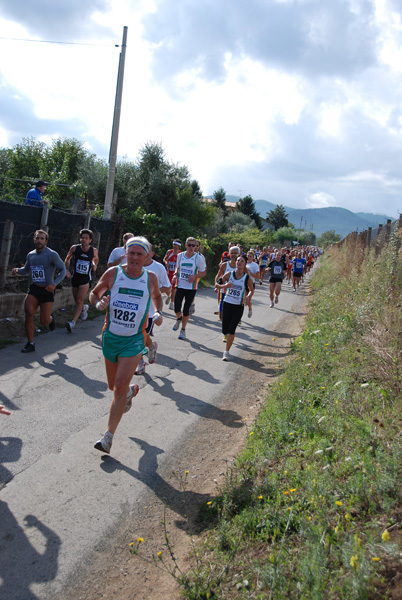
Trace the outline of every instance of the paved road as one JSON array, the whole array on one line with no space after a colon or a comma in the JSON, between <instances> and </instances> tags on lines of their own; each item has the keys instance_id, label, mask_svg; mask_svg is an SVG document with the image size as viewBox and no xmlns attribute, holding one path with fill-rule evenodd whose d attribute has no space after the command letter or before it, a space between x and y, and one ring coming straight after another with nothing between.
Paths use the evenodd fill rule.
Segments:
<instances>
[{"instance_id":1,"label":"paved road","mask_svg":"<svg viewBox=\"0 0 402 600\"><path fill-rule=\"evenodd\" d=\"M198 419L219 419L230 429L242 426L241 417L236 411L219 409L219 398L227 392L247 353L260 353L265 350L260 340L285 313L297 314L298 296L285 284L277 308L269 309L266 284L258 287L254 296L254 313L252 319L244 318L232 350L233 360L228 364L221 360L223 348L219 323L213 313L216 308L216 297L212 290L200 290L196 299L196 313L187 327L188 340L182 342L172 330L173 311L166 311L163 325L155 330L160 352L157 363L148 367L146 376L137 377L141 390L134 402L133 409L123 417L114 440L111 457L105 457L93 448L93 444L105 430L111 395L106 386L100 346L101 319L79 323L71 336L61 329L39 337L35 354L22 355L17 345L0 350L0 402L14 412L10 417L0 416L0 600L53 600L67 587L78 567L83 564L110 539L117 524L152 492L158 496L168 493L168 483L158 474L163 464L170 461Z\"/></svg>"}]
</instances>

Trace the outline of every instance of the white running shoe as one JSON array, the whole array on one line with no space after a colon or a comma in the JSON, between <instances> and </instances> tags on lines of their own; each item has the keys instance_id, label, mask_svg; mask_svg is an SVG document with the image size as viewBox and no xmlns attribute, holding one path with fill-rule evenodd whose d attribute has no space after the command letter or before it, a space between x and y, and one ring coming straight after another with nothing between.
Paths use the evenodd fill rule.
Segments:
<instances>
[{"instance_id":1,"label":"white running shoe","mask_svg":"<svg viewBox=\"0 0 402 600\"><path fill-rule=\"evenodd\" d=\"M129 386L129 390L127 395L126 406L124 413L126 413L131 409L132 405L132 401L134 397L138 394L139 390L139 386L136 384L132 384Z\"/></svg>"},{"instance_id":2,"label":"white running shoe","mask_svg":"<svg viewBox=\"0 0 402 600\"><path fill-rule=\"evenodd\" d=\"M88 304L84 304L81 314L81 320L83 321L87 320L88 314L89 305Z\"/></svg>"},{"instance_id":3,"label":"white running shoe","mask_svg":"<svg viewBox=\"0 0 402 600\"><path fill-rule=\"evenodd\" d=\"M67 332L72 333L73 328L75 327L75 323L74 321L70 321L65 324L65 326L67 330Z\"/></svg>"},{"instance_id":4,"label":"white running shoe","mask_svg":"<svg viewBox=\"0 0 402 600\"><path fill-rule=\"evenodd\" d=\"M107 431L102 437L100 440L95 443L94 448L99 450L108 454L110 454L111 446L112 448L113 435L111 434Z\"/></svg>"},{"instance_id":5,"label":"white running shoe","mask_svg":"<svg viewBox=\"0 0 402 600\"><path fill-rule=\"evenodd\" d=\"M157 350L158 346L157 342L153 342L152 346L148 350L148 362L149 364L153 364L156 360L157 356Z\"/></svg>"},{"instance_id":6,"label":"white running shoe","mask_svg":"<svg viewBox=\"0 0 402 600\"><path fill-rule=\"evenodd\" d=\"M145 363L143 359L141 358L137 368L135 372L135 375L141 375L145 373Z\"/></svg>"},{"instance_id":7,"label":"white running shoe","mask_svg":"<svg viewBox=\"0 0 402 600\"><path fill-rule=\"evenodd\" d=\"M271 301L270 306L270 308L273 308L274 307L274 303L275 302Z\"/></svg>"},{"instance_id":8,"label":"white running shoe","mask_svg":"<svg viewBox=\"0 0 402 600\"><path fill-rule=\"evenodd\" d=\"M182 329L179 334L178 339L182 340L186 339L186 331Z\"/></svg>"},{"instance_id":9,"label":"white running shoe","mask_svg":"<svg viewBox=\"0 0 402 600\"><path fill-rule=\"evenodd\" d=\"M181 319L176 319L176 320L172 328L174 330L172 331L177 331L179 329L181 321Z\"/></svg>"},{"instance_id":10,"label":"white running shoe","mask_svg":"<svg viewBox=\"0 0 402 600\"><path fill-rule=\"evenodd\" d=\"M169 306L170 311L171 310L174 310L174 304L172 301Z\"/></svg>"},{"instance_id":11,"label":"white running shoe","mask_svg":"<svg viewBox=\"0 0 402 600\"><path fill-rule=\"evenodd\" d=\"M230 360L230 356L229 351L224 350L222 360L224 361L228 361Z\"/></svg>"},{"instance_id":12,"label":"white running shoe","mask_svg":"<svg viewBox=\"0 0 402 600\"><path fill-rule=\"evenodd\" d=\"M296 288L293 288L293 292L296 292L297 291Z\"/></svg>"},{"instance_id":13,"label":"white running shoe","mask_svg":"<svg viewBox=\"0 0 402 600\"><path fill-rule=\"evenodd\" d=\"M251 308L248 312L248 318L251 318L252 316L252 310Z\"/></svg>"}]
</instances>

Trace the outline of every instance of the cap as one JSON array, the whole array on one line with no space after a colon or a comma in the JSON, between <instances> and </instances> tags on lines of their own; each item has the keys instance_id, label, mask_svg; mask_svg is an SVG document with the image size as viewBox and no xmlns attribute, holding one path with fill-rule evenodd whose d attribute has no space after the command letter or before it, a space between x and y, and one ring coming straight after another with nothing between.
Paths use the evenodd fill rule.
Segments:
<instances>
[{"instance_id":1,"label":"cap","mask_svg":"<svg viewBox=\"0 0 402 600\"><path fill-rule=\"evenodd\" d=\"M48 184L43 181L44 180L40 180L34 185L37 187L47 186Z\"/></svg>"}]
</instances>

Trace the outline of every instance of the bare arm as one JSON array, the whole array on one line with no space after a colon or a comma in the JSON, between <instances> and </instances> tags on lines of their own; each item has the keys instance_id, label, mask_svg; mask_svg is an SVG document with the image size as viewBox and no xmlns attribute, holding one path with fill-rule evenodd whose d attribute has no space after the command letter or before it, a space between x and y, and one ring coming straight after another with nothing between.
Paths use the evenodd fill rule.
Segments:
<instances>
[{"instance_id":1,"label":"bare arm","mask_svg":"<svg viewBox=\"0 0 402 600\"><path fill-rule=\"evenodd\" d=\"M96 308L101 311L106 309L109 303L109 296L103 295L112 288L115 279L116 269L115 267L109 269L104 273L99 281L89 295L89 300L92 305Z\"/></svg>"},{"instance_id":2,"label":"bare arm","mask_svg":"<svg viewBox=\"0 0 402 600\"><path fill-rule=\"evenodd\" d=\"M97 268L99 262L99 258L98 251L96 248L93 248L94 252L94 256L92 262L92 270L95 272Z\"/></svg>"},{"instance_id":3,"label":"bare arm","mask_svg":"<svg viewBox=\"0 0 402 600\"><path fill-rule=\"evenodd\" d=\"M70 266L70 262L75 253L76 246L74 245L70 247L70 248L64 262L67 270L66 275L67 279L71 278Z\"/></svg>"},{"instance_id":4,"label":"bare arm","mask_svg":"<svg viewBox=\"0 0 402 600\"><path fill-rule=\"evenodd\" d=\"M155 313L160 315L156 318L154 318L154 323L158 326L162 324L163 319L162 315L163 301L162 296L160 290L158 286L158 282L157 278L155 274L149 271L149 282L151 297Z\"/></svg>"}]
</instances>

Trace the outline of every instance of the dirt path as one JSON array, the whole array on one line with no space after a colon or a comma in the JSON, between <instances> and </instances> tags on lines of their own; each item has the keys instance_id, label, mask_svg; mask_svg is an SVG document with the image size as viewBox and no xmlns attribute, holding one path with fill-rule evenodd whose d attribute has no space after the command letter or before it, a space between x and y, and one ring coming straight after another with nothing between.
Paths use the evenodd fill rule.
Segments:
<instances>
[{"instance_id":1,"label":"dirt path","mask_svg":"<svg viewBox=\"0 0 402 600\"><path fill-rule=\"evenodd\" d=\"M147 558L163 549L163 556L167 555L162 524L165 509L167 532L182 571L186 571L188 558L193 543L197 543L197 536L192 536L194 518L200 504L215 494L224 479L226 471L246 442L248 433L262 404L267 389L280 372L292 341L302 330L308 302L307 285L299 297L298 313L284 316L278 323L274 332L270 332L258 339L262 347L269 347L270 351L263 359L253 353L244 353L245 364L238 369L231 388L219 404L220 409L235 409L243 418L244 427L228 428L225 423L214 419L200 419L180 448L169 465L163 463L158 470L162 478L171 484L166 494L166 510L160 499L153 495L147 506L138 507L134 517L128 508L127 516L119 530L110 532L108 541L102 541L96 549L95 557L90 563L82 565L73 582L69 582L68 591L58 599L97 600L104 598L116 600L177 600L181 597L175 580L167 573L140 558L129 553L129 543L142 536L141 554ZM187 480L184 487L179 482L183 479Z\"/></svg>"}]
</instances>

